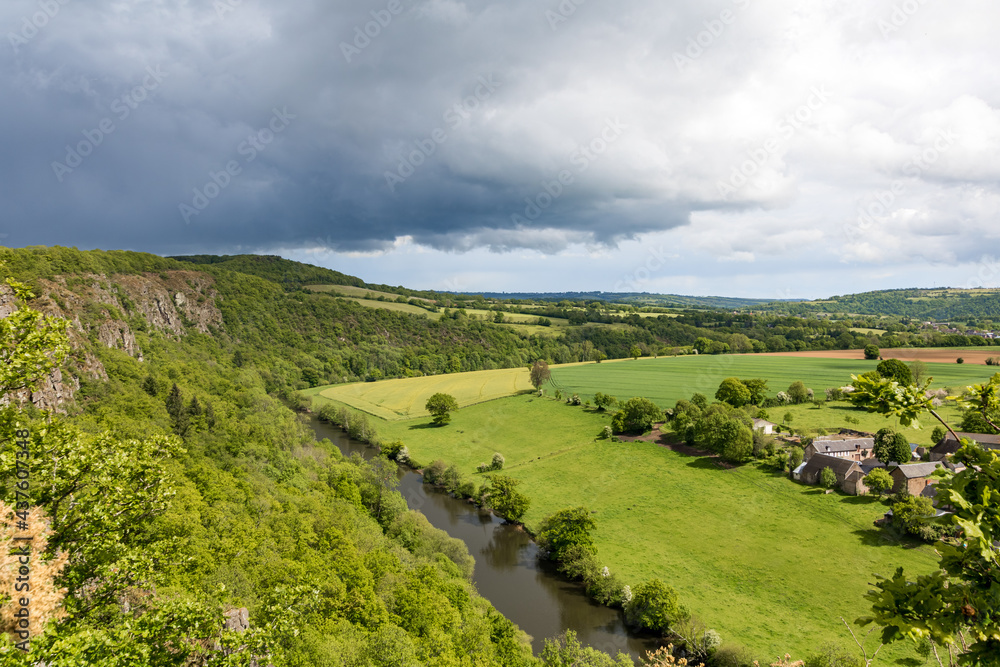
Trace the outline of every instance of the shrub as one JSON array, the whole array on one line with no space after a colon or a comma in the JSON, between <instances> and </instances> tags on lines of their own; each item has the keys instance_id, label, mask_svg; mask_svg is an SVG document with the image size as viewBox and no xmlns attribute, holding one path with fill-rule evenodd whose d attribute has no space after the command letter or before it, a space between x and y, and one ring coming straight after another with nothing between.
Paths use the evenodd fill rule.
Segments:
<instances>
[{"instance_id":1,"label":"shrub","mask_svg":"<svg viewBox=\"0 0 1000 667\"><path fill-rule=\"evenodd\" d=\"M492 470L502 470L505 464L505 459L503 455L499 453L495 453L492 458L491 467Z\"/></svg>"},{"instance_id":2,"label":"shrub","mask_svg":"<svg viewBox=\"0 0 1000 667\"><path fill-rule=\"evenodd\" d=\"M960 357L959 356L956 360L956 363L959 364L963 364L964 362L964 358Z\"/></svg>"},{"instance_id":3,"label":"shrub","mask_svg":"<svg viewBox=\"0 0 1000 667\"><path fill-rule=\"evenodd\" d=\"M447 467L445 463L441 460L437 460L424 469L423 474L423 479L424 483L433 484L439 484L443 474Z\"/></svg>"},{"instance_id":4,"label":"shrub","mask_svg":"<svg viewBox=\"0 0 1000 667\"><path fill-rule=\"evenodd\" d=\"M689 618L689 614L685 608L680 605L676 591L659 580L654 578L636 587L632 595L632 599L625 607L625 618L626 624L634 628L643 629L664 634L668 632L673 624Z\"/></svg>"},{"instance_id":5,"label":"shrub","mask_svg":"<svg viewBox=\"0 0 1000 667\"><path fill-rule=\"evenodd\" d=\"M837 478L835 473L828 467L824 467L819 476L820 485L827 489L831 489L837 484Z\"/></svg>"},{"instance_id":6,"label":"shrub","mask_svg":"<svg viewBox=\"0 0 1000 667\"><path fill-rule=\"evenodd\" d=\"M880 351L877 345L871 344L867 344L863 350L865 359L872 360L880 358Z\"/></svg>"},{"instance_id":7,"label":"shrub","mask_svg":"<svg viewBox=\"0 0 1000 667\"><path fill-rule=\"evenodd\" d=\"M788 404L792 402L792 400L788 393L784 391L779 391L776 396L776 401L778 405L784 404Z\"/></svg>"},{"instance_id":8,"label":"shrub","mask_svg":"<svg viewBox=\"0 0 1000 667\"><path fill-rule=\"evenodd\" d=\"M794 381L789 387L787 391L787 396L793 404L800 404L806 402L810 397L809 391L801 381Z\"/></svg>"}]
</instances>

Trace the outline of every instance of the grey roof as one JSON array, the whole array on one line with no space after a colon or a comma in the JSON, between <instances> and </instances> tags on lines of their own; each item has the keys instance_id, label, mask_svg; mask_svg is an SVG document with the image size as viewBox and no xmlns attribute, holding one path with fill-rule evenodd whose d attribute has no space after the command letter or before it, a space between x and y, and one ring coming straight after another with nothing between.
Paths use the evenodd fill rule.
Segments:
<instances>
[{"instance_id":1,"label":"grey roof","mask_svg":"<svg viewBox=\"0 0 1000 667\"><path fill-rule=\"evenodd\" d=\"M967 438L975 441L987 449L996 449L1000 448L1000 435L963 432L956 432L959 438ZM958 451L960 447L960 443L948 432L935 446L932 451L938 454L952 454Z\"/></svg>"},{"instance_id":2,"label":"grey roof","mask_svg":"<svg viewBox=\"0 0 1000 667\"><path fill-rule=\"evenodd\" d=\"M871 472L873 470L877 468L886 468L886 465L875 458L868 458L860 461L860 466L865 473Z\"/></svg>"},{"instance_id":3,"label":"grey roof","mask_svg":"<svg viewBox=\"0 0 1000 667\"><path fill-rule=\"evenodd\" d=\"M919 463L899 465L893 472L899 471L905 478L910 479L924 478L932 474L938 468L942 467L941 462L923 462Z\"/></svg>"},{"instance_id":4,"label":"grey roof","mask_svg":"<svg viewBox=\"0 0 1000 667\"><path fill-rule=\"evenodd\" d=\"M802 474L818 473L824 468L830 468L841 477L844 477L854 469L860 470L858 463L852 460L821 454L817 454L810 458L806 466L803 470Z\"/></svg>"},{"instance_id":5,"label":"grey roof","mask_svg":"<svg viewBox=\"0 0 1000 667\"><path fill-rule=\"evenodd\" d=\"M825 439L815 438L812 443L818 453L837 452L854 452L859 449L872 449L874 445L873 439L869 438L835 439Z\"/></svg>"}]
</instances>

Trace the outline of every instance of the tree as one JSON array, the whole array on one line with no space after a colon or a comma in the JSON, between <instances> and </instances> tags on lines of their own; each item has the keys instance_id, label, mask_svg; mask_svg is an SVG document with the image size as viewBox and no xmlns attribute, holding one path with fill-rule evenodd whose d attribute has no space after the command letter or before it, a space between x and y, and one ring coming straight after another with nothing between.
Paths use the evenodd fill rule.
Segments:
<instances>
[{"instance_id":1,"label":"tree","mask_svg":"<svg viewBox=\"0 0 1000 667\"><path fill-rule=\"evenodd\" d=\"M519 522L530 506L530 499L515 489L520 483L520 481L509 477L498 475L489 476L491 486L487 491L485 497L486 502L496 513L507 521L512 523Z\"/></svg>"},{"instance_id":2,"label":"tree","mask_svg":"<svg viewBox=\"0 0 1000 667\"><path fill-rule=\"evenodd\" d=\"M185 407L182 395L178 385L174 383L166 400L166 409L171 418L172 428L175 433L183 437L187 432L190 425L189 414Z\"/></svg>"},{"instance_id":3,"label":"tree","mask_svg":"<svg viewBox=\"0 0 1000 667\"><path fill-rule=\"evenodd\" d=\"M864 484L873 492L880 497L893 487L893 481L891 476L887 470L883 468L875 468L864 477Z\"/></svg>"},{"instance_id":4,"label":"tree","mask_svg":"<svg viewBox=\"0 0 1000 667\"><path fill-rule=\"evenodd\" d=\"M663 411L653 403L647 399L639 397L634 397L625 402L614 416L612 420L612 426L616 433L643 433L651 430L653 424L663 419Z\"/></svg>"},{"instance_id":5,"label":"tree","mask_svg":"<svg viewBox=\"0 0 1000 667\"><path fill-rule=\"evenodd\" d=\"M809 399L809 391L801 381L795 381L788 388L787 393L793 404L801 404L807 402Z\"/></svg>"},{"instance_id":6,"label":"tree","mask_svg":"<svg viewBox=\"0 0 1000 667\"><path fill-rule=\"evenodd\" d=\"M908 385L913 383L913 379L911 369L903 362L897 359L889 359L880 362L876 369L877 373L882 377L892 379L898 382L902 385Z\"/></svg>"},{"instance_id":7,"label":"tree","mask_svg":"<svg viewBox=\"0 0 1000 667\"><path fill-rule=\"evenodd\" d=\"M788 461L789 471L796 469L803 462L804 456L804 452L802 448L794 447L788 451Z\"/></svg>"},{"instance_id":8,"label":"tree","mask_svg":"<svg viewBox=\"0 0 1000 667\"><path fill-rule=\"evenodd\" d=\"M619 403L616 397L600 392L594 394L594 403L598 410L603 411L614 407Z\"/></svg>"},{"instance_id":9,"label":"tree","mask_svg":"<svg viewBox=\"0 0 1000 667\"><path fill-rule=\"evenodd\" d=\"M939 426L935 426L931 433L931 441L935 444L939 443L945 436L946 434L946 430Z\"/></svg>"},{"instance_id":10,"label":"tree","mask_svg":"<svg viewBox=\"0 0 1000 667\"><path fill-rule=\"evenodd\" d=\"M740 380L750 393L750 398L749 403L754 405L761 406L766 398L768 390L767 380L759 378L749 378Z\"/></svg>"},{"instance_id":11,"label":"tree","mask_svg":"<svg viewBox=\"0 0 1000 667\"><path fill-rule=\"evenodd\" d=\"M750 428L736 420L732 420L736 422L735 434L727 439L723 447L721 455L724 461L736 464L743 463L751 459L753 452L753 434Z\"/></svg>"},{"instance_id":12,"label":"tree","mask_svg":"<svg viewBox=\"0 0 1000 667\"><path fill-rule=\"evenodd\" d=\"M64 361L70 352L69 340L65 332L69 325L69 320L46 315L22 305L34 297L27 285L9 278L5 282L13 290L16 303L22 306L5 317L0 317L0 396L12 391L24 389L33 390L39 381Z\"/></svg>"},{"instance_id":13,"label":"tree","mask_svg":"<svg viewBox=\"0 0 1000 667\"><path fill-rule=\"evenodd\" d=\"M630 349L629 354L636 361L642 354L642 350L637 344L633 344Z\"/></svg>"},{"instance_id":14,"label":"tree","mask_svg":"<svg viewBox=\"0 0 1000 667\"><path fill-rule=\"evenodd\" d=\"M537 540L540 549L552 560L561 561L568 550L575 547L591 553L596 552L591 535L591 531L596 528L596 524L589 511L584 506L570 509L563 509L543 519L539 526Z\"/></svg>"},{"instance_id":15,"label":"tree","mask_svg":"<svg viewBox=\"0 0 1000 667\"><path fill-rule=\"evenodd\" d=\"M959 357L956 359L956 363L959 364L964 364L964 358L960 357Z\"/></svg>"},{"instance_id":16,"label":"tree","mask_svg":"<svg viewBox=\"0 0 1000 667\"><path fill-rule=\"evenodd\" d=\"M706 337L697 337L694 343L693 347L698 354L705 354L709 353L712 347L713 341Z\"/></svg>"},{"instance_id":17,"label":"tree","mask_svg":"<svg viewBox=\"0 0 1000 667\"><path fill-rule=\"evenodd\" d=\"M825 467L820 471L819 479L820 485L828 489L833 489L837 482L837 477L833 470L829 467Z\"/></svg>"},{"instance_id":18,"label":"tree","mask_svg":"<svg viewBox=\"0 0 1000 667\"><path fill-rule=\"evenodd\" d=\"M741 407L751 402L751 393L744 383L736 377L730 377L724 379L720 384L715 396L717 400L725 402L735 407Z\"/></svg>"},{"instance_id":19,"label":"tree","mask_svg":"<svg viewBox=\"0 0 1000 667\"><path fill-rule=\"evenodd\" d=\"M888 428L883 428L876 433L874 439L873 454L875 458L884 464L895 463L901 464L909 462L912 458L912 452L907 439L902 433L897 433Z\"/></svg>"},{"instance_id":20,"label":"tree","mask_svg":"<svg viewBox=\"0 0 1000 667\"><path fill-rule=\"evenodd\" d=\"M654 578L636 587L633 592L633 599L625 606L625 621L629 626L662 634L668 633L672 625L689 617L687 610L680 604L676 591L659 580Z\"/></svg>"},{"instance_id":21,"label":"tree","mask_svg":"<svg viewBox=\"0 0 1000 667\"><path fill-rule=\"evenodd\" d=\"M877 345L869 344L864 347L864 358L869 360L873 360L878 359L880 355L880 351Z\"/></svg>"},{"instance_id":22,"label":"tree","mask_svg":"<svg viewBox=\"0 0 1000 667\"><path fill-rule=\"evenodd\" d=\"M431 396L427 401L424 408L433 416L433 422L439 426L449 424L451 417L449 413L459 409L456 399L449 394L439 392Z\"/></svg>"},{"instance_id":23,"label":"tree","mask_svg":"<svg viewBox=\"0 0 1000 667\"><path fill-rule=\"evenodd\" d=\"M585 646L577 639L575 630L567 630L552 639L545 639L540 658L542 667L631 667L635 664L627 654L619 653L617 657L613 659L607 654L591 647Z\"/></svg>"},{"instance_id":24,"label":"tree","mask_svg":"<svg viewBox=\"0 0 1000 667\"><path fill-rule=\"evenodd\" d=\"M928 371L926 363L921 360L914 360L909 366L913 383L920 384L927 376Z\"/></svg>"},{"instance_id":25,"label":"tree","mask_svg":"<svg viewBox=\"0 0 1000 667\"><path fill-rule=\"evenodd\" d=\"M530 380L532 384L536 389L540 389L544 384L550 380L551 374L548 364L543 360L536 360L530 370Z\"/></svg>"}]
</instances>

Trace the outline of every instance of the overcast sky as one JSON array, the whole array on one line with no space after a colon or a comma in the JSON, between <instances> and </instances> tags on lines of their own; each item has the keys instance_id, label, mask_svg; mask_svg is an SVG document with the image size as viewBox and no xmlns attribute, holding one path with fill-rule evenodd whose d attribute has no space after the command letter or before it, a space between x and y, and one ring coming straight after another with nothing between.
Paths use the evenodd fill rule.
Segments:
<instances>
[{"instance_id":1,"label":"overcast sky","mask_svg":"<svg viewBox=\"0 0 1000 667\"><path fill-rule=\"evenodd\" d=\"M334 0L6 0L0 4L0 203L0 244L134 249L162 254L264 252L327 266L376 282L435 289L509 291L605 290L801 299L897 286L1000 286L1000 76L999 4L985 0L949 3L932 0L615 0Z\"/></svg>"}]
</instances>

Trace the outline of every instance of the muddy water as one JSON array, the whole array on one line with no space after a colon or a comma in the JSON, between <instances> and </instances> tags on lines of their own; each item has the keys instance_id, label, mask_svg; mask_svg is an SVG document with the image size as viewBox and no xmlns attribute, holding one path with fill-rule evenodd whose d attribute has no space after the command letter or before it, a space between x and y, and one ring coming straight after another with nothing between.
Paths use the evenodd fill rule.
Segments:
<instances>
[{"instance_id":1,"label":"muddy water","mask_svg":"<svg viewBox=\"0 0 1000 667\"><path fill-rule=\"evenodd\" d=\"M541 651L544 640L568 629L574 630L582 643L614 655L620 652L628 653L635 659L656 647L655 642L628 636L619 612L593 603L584 595L581 587L564 579L538 562L536 545L525 533L470 504L424 486L420 475L404 468L399 468L399 489L410 509L421 511L434 526L465 542L476 561L473 579L480 594L487 599L504 615L533 637L532 643L536 654ZM338 428L313 420L312 425L318 439L329 438L346 456L356 452L368 459L375 454L372 448L350 439Z\"/></svg>"}]
</instances>

